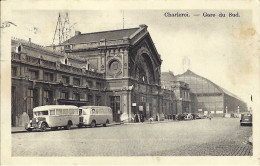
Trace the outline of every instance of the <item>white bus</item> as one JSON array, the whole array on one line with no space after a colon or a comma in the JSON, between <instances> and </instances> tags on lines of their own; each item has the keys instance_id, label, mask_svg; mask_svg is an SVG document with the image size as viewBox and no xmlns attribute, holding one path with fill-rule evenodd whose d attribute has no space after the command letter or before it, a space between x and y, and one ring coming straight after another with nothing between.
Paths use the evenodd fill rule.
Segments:
<instances>
[{"instance_id":1,"label":"white bus","mask_svg":"<svg viewBox=\"0 0 260 166\"><path fill-rule=\"evenodd\" d=\"M113 121L112 109L110 107L102 106L81 106L83 107L79 107L80 115L80 122L78 127L87 126L94 127L97 125L102 125L105 127L110 123Z\"/></svg>"},{"instance_id":2,"label":"white bus","mask_svg":"<svg viewBox=\"0 0 260 166\"><path fill-rule=\"evenodd\" d=\"M79 125L79 108L75 106L69 105L44 105L46 106L41 106L33 108L33 117L29 124L25 124L25 128L27 131L31 131L34 129L39 129L42 131L46 131L47 128L51 128L51 130L55 130L59 127L63 127L68 130L70 130L72 125Z\"/></svg>"}]
</instances>

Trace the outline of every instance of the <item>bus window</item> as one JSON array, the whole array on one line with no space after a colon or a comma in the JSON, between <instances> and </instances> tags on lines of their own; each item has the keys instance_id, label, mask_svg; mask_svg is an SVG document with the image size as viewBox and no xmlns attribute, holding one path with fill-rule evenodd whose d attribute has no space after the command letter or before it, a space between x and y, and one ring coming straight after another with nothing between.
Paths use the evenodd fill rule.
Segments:
<instances>
[{"instance_id":1,"label":"bus window","mask_svg":"<svg viewBox=\"0 0 260 166\"><path fill-rule=\"evenodd\" d=\"M63 115L68 115L68 109L63 109Z\"/></svg>"},{"instance_id":2,"label":"bus window","mask_svg":"<svg viewBox=\"0 0 260 166\"><path fill-rule=\"evenodd\" d=\"M38 116L48 115L48 111L39 111L35 112L35 115Z\"/></svg>"},{"instance_id":3,"label":"bus window","mask_svg":"<svg viewBox=\"0 0 260 166\"><path fill-rule=\"evenodd\" d=\"M50 115L55 115L55 110L50 110Z\"/></svg>"},{"instance_id":4,"label":"bus window","mask_svg":"<svg viewBox=\"0 0 260 166\"><path fill-rule=\"evenodd\" d=\"M56 109L56 115L62 115L62 109Z\"/></svg>"},{"instance_id":5,"label":"bus window","mask_svg":"<svg viewBox=\"0 0 260 166\"><path fill-rule=\"evenodd\" d=\"M79 115L78 109L77 109L72 110L74 111L74 115Z\"/></svg>"},{"instance_id":6,"label":"bus window","mask_svg":"<svg viewBox=\"0 0 260 166\"><path fill-rule=\"evenodd\" d=\"M74 109L69 109L69 115L73 115L74 113Z\"/></svg>"}]
</instances>

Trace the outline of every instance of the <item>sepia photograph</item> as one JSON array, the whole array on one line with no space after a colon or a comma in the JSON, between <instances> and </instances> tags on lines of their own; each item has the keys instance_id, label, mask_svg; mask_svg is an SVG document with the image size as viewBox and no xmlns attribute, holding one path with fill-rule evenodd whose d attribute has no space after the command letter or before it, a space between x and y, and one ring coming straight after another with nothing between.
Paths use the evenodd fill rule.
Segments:
<instances>
[{"instance_id":1,"label":"sepia photograph","mask_svg":"<svg viewBox=\"0 0 260 166\"><path fill-rule=\"evenodd\" d=\"M9 158L23 159L41 157L45 159L59 157L91 157L101 157L159 157L187 157L206 157L212 157L216 160L220 157L243 157L253 165L259 162L259 149L255 139L259 137L259 122L254 121L259 115L259 36L253 8L236 9L232 8L185 9L171 7L140 9L119 8L111 10L107 8L101 9L49 8L30 8L26 10L17 8L11 10L1 18L1 34L9 38L1 39L1 97L1 109L6 108L8 120L1 124L1 134L9 135ZM5 92L7 87L9 94L2 101ZM11 82L3 82L8 77ZM6 132L3 128L11 128ZM155 164L160 164L159 159Z\"/></svg>"}]
</instances>

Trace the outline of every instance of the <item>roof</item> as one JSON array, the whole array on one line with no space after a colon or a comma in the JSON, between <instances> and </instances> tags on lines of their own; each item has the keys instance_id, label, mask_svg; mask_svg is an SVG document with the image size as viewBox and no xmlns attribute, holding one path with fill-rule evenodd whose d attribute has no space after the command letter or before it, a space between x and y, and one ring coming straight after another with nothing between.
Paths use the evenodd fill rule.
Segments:
<instances>
[{"instance_id":1,"label":"roof","mask_svg":"<svg viewBox=\"0 0 260 166\"><path fill-rule=\"evenodd\" d=\"M170 72L161 72L161 81L166 81L171 82L176 80L174 76L173 72L169 71Z\"/></svg>"},{"instance_id":2,"label":"roof","mask_svg":"<svg viewBox=\"0 0 260 166\"><path fill-rule=\"evenodd\" d=\"M175 76L177 77L189 75L193 75L199 77L204 80L211 83L212 84L223 93L224 93L230 96L242 101L243 100L239 98L239 97L223 88L213 82L206 78L198 75L193 72L189 70L188 70L182 74L178 75Z\"/></svg>"},{"instance_id":3,"label":"roof","mask_svg":"<svg viewBox=\"0 0 260 166\"><path fill-rule=\"evenodd\" d=\"M81 34L74 36L68 40L63 43L64 44L69 43L74 44L83 43L99 41L103 39L110 40L122 39L125 37L129 37L136 32L139 28L131 28L129 29L124 29L114 30L106 31L96 32Z\"/></svg>"},{"instance_id":4,"label":"roof","mask_svg":"<svg viewBox=\"0 0 260 166\"><path fill-rule=\"evenodd\" d=\"M40 111L52 109L62 109L67 108L68 109L72 109L79 108L77 106L69 105L46 105L44 106L35 107L33 110L34 111Z\"/></svg>"}]
</instances>

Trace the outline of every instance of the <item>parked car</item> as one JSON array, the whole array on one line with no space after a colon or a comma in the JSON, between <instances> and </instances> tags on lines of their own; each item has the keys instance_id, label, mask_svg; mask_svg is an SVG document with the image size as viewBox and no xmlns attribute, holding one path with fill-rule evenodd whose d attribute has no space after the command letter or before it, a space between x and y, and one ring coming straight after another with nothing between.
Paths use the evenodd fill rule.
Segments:
<instances>
[{"instance_id":1,"label":"parked car","mask_svg":"<svg viewBox=\"0 0 260 166\"><path fill-rule=\"evenodd\" d=\"M184 118L186 120L193 120L193 115L189 113L190 114L186 114Z\"/></svg>"},{"instance_id":2,"label":"parked car","mask_svg":"<svg viewBox=\"0 0 260 166\"><path fill-rule=\"evenodd\" d=\"M177 114L176 116L176 120L184 120L184 119L186 115L187 114Z\"/></svg>"},{"instance_id":3,"label":"parked car","mask_svg":"<svg viewBox=\"0 0 260 166\"><path fill-rule=\"evenodd\" d=\"M201 119L201 118L198 114L194 113L190 114L193 116L193 119Z\"/></svg>"},{"instance_id":4,"label":"parked car","mask_svg":"<svg viewBox=\"0 0 260 166\"><path fill-rule=\"evenodd\" d=\"M246 114L241 114L241 118L240 123L241 126L246 125L252 125L252 114L250 113L244 113Z\"/></svg>"}]
</instances>

